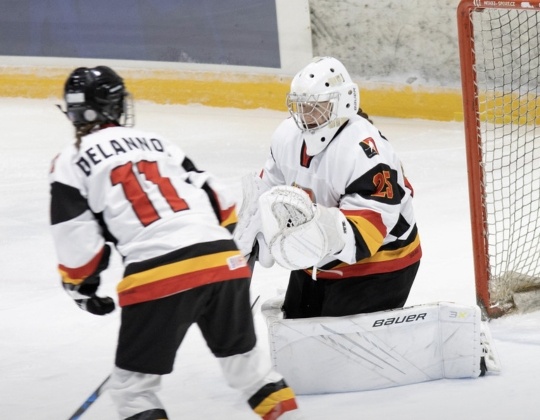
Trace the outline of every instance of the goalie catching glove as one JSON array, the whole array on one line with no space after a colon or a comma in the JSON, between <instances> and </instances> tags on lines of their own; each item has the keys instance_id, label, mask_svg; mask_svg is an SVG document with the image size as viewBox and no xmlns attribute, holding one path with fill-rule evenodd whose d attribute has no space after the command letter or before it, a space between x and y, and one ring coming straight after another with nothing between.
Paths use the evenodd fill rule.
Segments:
<instances>
[{"instance_id":1,"label":"goalie catching glove","mask_svg":"<svg viewBox=\"0 0 540 420\"><path fill-rule=\"evenodd\" d=\"M329 256L333 256L341 252L347 244L354 243L354 236L351 228L342 212L337 208L329 208L313 203L306 192L298 188L290 186L277 186L261 195L259 201L263 234L272 256L279 265L290 270L296 270L317 266L320 261Z\"/></svg>"}]
</instances>

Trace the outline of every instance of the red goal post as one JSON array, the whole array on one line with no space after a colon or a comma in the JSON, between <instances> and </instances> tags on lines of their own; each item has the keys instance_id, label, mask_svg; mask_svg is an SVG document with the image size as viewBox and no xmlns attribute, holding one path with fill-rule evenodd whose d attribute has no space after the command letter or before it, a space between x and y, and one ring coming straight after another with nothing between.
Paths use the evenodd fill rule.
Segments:
<instances>
[{"instance_id":1,"label":"red goal post","mask_svg":"<svg viewBox=\"0 0 540 420\"><path fill-rule=\"evenodd\" d=\"M496 317L517 310L540 309L540 129L540 98L540 0L516 1L461 0L457 10L458 35L461 71L472 237L477 300L489 317Z\"/></svg>"}]
</instances>

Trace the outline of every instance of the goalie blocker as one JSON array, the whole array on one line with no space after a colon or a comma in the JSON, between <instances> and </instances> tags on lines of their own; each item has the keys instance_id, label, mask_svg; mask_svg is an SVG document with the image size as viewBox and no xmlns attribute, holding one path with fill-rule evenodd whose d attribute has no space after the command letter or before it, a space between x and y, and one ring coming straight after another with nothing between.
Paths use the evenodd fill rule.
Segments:
<instances>
[{"instance_id":1,"label":"goalie blocker","mask_svg":"<svg viewBox=\"0 0 540 420\"><path fill-rule=\"evenodd\" d=\"M488 372L500 372L499 360L492 347L488 326L481 321L481 313L478 307L442 302L373 313L348 316L295 319L283 319L281 296L264 302L262 311L268 325L271 358L275 369L285 376L297 394L314 394L372 390L448 378L476 378L485 374L486 364Z\"/></svg>"}]
</instances>

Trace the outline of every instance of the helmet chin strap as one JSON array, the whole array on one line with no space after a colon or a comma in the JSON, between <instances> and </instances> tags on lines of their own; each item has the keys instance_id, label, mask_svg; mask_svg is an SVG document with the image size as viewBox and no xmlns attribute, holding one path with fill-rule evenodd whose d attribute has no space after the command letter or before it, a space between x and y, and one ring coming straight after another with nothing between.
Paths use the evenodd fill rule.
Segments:
<instances>
[{"instance_id":1,"label":"helmet chin strap","mask_svg":"<svg viewBox=\"0 0 540 420\"><path fill-rule=\"evenodd\" d=\"M55 105L60 111L61 112L67 117L68 117L67 112L67 111L61 108L63 107L59 104L55 104Z\"/></svg>"}]
</instances>

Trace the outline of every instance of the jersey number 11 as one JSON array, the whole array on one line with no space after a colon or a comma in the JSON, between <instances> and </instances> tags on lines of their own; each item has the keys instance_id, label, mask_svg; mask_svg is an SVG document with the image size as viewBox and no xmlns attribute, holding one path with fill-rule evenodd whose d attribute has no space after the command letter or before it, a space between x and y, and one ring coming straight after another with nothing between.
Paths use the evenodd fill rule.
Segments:
<instances>
[{"instance_id":1,"label":"jersey number 11","mask_svg":"<svg viewBox=\"0 0 540 420\"><path fill-rule=\"evenodd\" d=\"M131 204L135 213L143 225L147 226L156 221L160 218L159 214L141 185L134 171L133 165L136 165L138 172L144 175L147 180L155 184L166 201L174 212L185 210L189 208L187 204L179 195L169 179L160 175L157 163L152 161L140 161L136 163L130 162L115 168L111 171L111 180L113 185L121 185L127 198Z\"/></svg>"}]
</instances>

